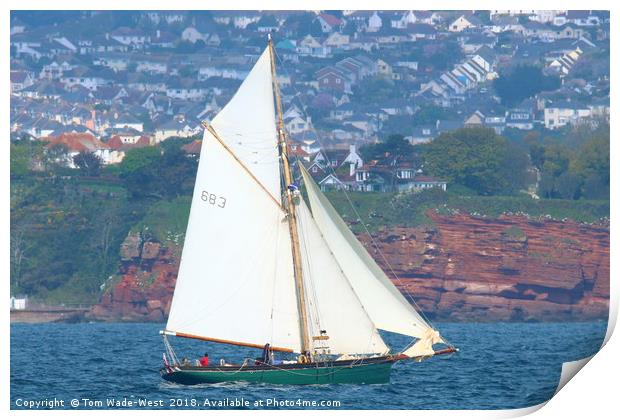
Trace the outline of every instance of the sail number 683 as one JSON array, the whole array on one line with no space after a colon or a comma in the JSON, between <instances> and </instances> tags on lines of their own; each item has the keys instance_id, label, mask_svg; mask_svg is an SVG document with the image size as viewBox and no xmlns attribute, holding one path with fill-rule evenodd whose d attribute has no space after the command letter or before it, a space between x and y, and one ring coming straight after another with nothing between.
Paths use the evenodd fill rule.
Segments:
<instances>
[{"instance_id":1,"label":"sail number 683","mask_svg":"<svg viewBox=\"0 0 620 420\"><path fill-rule=\"evenodd\" d=\"M211 205L218 206L216 207L224 208L226 204L226 198L219 196L216 195L203 190L201 193L201 200Z\"/></svg>"}]
</instances>

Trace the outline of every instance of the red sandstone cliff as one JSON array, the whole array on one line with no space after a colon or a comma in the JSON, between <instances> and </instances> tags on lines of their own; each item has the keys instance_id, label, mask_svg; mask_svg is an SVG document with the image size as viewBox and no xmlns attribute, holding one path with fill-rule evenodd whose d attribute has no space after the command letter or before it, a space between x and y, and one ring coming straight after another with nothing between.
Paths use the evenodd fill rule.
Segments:
<instances>
[{"instance_id":1,"label":"red sandstone cliff","mask_svg":"<svg viewBox=\"0 0 620 420\"><path fill-rule=\"evenodd\" d=\"M513 216L490 219L461 215L441 216L433 214L436 229L394 228L374 234L372 240L365 234L360 239L397 286L414 296L418 304L431 319L457 321L525 320L544 321L587 320L607 317L609 294L609 230L607 226L596 226L548 220L539 221ZM168 313L178 265L178 253L153 242L144 242L136 235L129 235L121 251L123 263L120 269L122 280L105 293L100 303L94 307L90 315L93 319L163 321Z\"/></svg>"},{"instance_id":2,"label":"red sandstone cliff","mask_svg":"<svg viewBox=\"0 0 620 420\"><path fill-rule=\"evenodd\" d=\"M120 281L105 292L100 302L93 307L88 317L97 320L143 321L163 322L168 315L179 264L179 260L173 249L166 248L159 243L150 241L143 241L139 234L133 233L126 238L121 247L121 265L119 269Z\"/></svg>"},{"instance_id":3,"label":"red sandstone cliff","mask_svg":"<svg viewBox=\"0 0 620 420\"><path fill-rule=\"evenodd\" d=\"M609 293L609 228L604 226L591 226L570 222L529 220L524 217L507 216L491 219L460 215L443 216L433 215L436 230L426 230L398 228L379 233L374 239L385 259L374 248L368 236L361 236L362 240L376 260L391 277L398 278L395 282L400 288L414 296L417 303L432 319L466 321L511 320L583 320L607 317Z\"/></svg>"}]
</instances>

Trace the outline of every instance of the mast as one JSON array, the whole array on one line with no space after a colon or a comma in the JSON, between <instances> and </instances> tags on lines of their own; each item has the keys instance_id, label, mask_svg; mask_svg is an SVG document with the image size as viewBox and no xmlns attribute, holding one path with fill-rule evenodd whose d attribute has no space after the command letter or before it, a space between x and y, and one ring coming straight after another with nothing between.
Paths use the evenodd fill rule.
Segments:
<instances>
[{"instance_id":1,"label":"mast","mask_svg":"<svg viewBox=\"0 0 620 420\"><path fill-rule=\"evenodd\" d=\"M293 192L288 188L293 182L288 154L288 147L284 130L282 107L280 94L276 76L276 68L274 47L270 34L268 43L270 52L272 79L278 117L278 123L277 127L278 135L278 143L279 151L283 166L283 171L286 199L284 204L288 214L289 232L291 239L293 259L295 284L297 295L297 300L300 322L302 353L310 350L308 327L308 320L302 271L302 264L295 206L293 199Z\"/></svg>"}]
</instances>

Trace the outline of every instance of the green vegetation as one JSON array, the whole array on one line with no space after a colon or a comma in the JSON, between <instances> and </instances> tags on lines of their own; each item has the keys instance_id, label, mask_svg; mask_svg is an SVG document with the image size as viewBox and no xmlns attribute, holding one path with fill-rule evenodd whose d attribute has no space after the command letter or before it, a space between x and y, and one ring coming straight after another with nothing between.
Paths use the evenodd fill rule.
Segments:
<instances>
[{"instance_id":1,"label":"green vegetation","mask_svg":"<svg viewBox=\"0 0 620 420\"><path fill-rule=\"evenodd\" d=\"M433 222L428 216L428 211L432 210L441 215L447 215L459 213L477 215L483 217L497 217L503 214L515 214L526 215L532 219L551 218L556 220L569 219L581 222L593 223L609 217L609 200L584 200L534 199L526 195L512 196L465 196L437 189L433 189L416 193L410 192L397 194L393 193L367 193L351 192L347 193L356 211L353 211L346 195L341 192L331 192L325 193L341 215L357 234L365 231L360 218L371 232L394 226L433 226Z\"/></svg>"},{"instance_id":2,"label":"green vegetation","mask_svg":"<svg viewBox=\"0 0 620 420\"><path fill-rule=\"evenodd\" d=\"M438 120L445 119L449 116L445 109L437 106L425 105L418 109L413 116L404 115L400 116L391 116L384 124L382 128L383 132L389 135L394 135L400 133L408 133L423 126L434 126Z\"/></svg>"},{"instance_id":3,"label":"green vegetation","mask_svg":"<svg viewBox=\"0 0 620 420\"><path fill-rule=\"evenodd\" d=\"M90 156L85 156L76 169L62 167L63 149L57 146L46 151L41 143L15 138L11 143L11 235L10 239L11 267L11 292L52 303L90 303L98 300L103 289L114 281L120 263L119 248L128 233L139 231L144 238L158 241L180 252L189 213L190 197L196 172L196 160L183 152L182 147L188 140L168 140L163 145L130 150L121 165L97 168L88 167ZM443 215L461 213L492 217L507 214L522 214L534 218L570 219L585 222L595 222L609 217L609 126L602 126L596 130L566 131L565 144L556 133L533 132L521 137L511 132L508 140L486 129L466 129L444 134L428 145L412 146L400 135L389 136L383 142L361 149L365 160L375 160L386 166L408 162L424 166L424 172L449 179L448 192L437 189L402 193L356 193L328 192L328 197L356 233L365 231L360 219L373 231L392 226L432 226L429 209ZM524 183L526 165L535 167L541 174L538 200L519 192ZM519 238L521 233L506 231L507 237Z\"/></svg>"},{"instance_id":4,"label":"green vegetation","mask_svg":"<svg viewBox=\"0 0 620 420\"><path fill-rule=\"evenodd\" d=\"M516 105L524 99L531 97L542 91L552 91L560 88L560 82L559 78L551 76L546 76L542 73L542 69L538 67L529 65L517 65L516 67L508 69L501 73L499 78L495 79L493 85L496 92L504 105L511 107Z\"/></svg>"},{"instance_id":5,"label":"green vegetation","mask_svg":"<svg viewBox=\"0 0 620 420\"><path fill-rule=\"evenodd\" d=\"M108 185L94 185L90 182L84 183L74 178L38 178L34 177L12 181L11 196L11 285L13 293L21 293L54 303L89 303L97 300L100 292L100 285L111 275L117 271L119 247L130 227L141 218L149 202L129 200L125 189L121 187L112 188Z\"/></svg>"},{"instance_id":6,"label":"green vegetation","mask_svg":"<svg viewBox=\"0 0 620 420\"><path fill-rule=\"evenodd\" d=\"M507 194L517 193L524 188L527 179L526 172L528 161L527 154L502 137L495 134L494 130L486 128L464 128L452 132L444 133L430 143L422 147L422 154L425 170L430 174L444 179L452 184L457 183L473 190L482 195Z\"/></svg>"},{"instance_id":7,"label":"green vegetation","mask_svg":"<svg viewBox=\"0 0 620 420\"><path fill-rule=\"evenodd\" d=\"M88 176L96 176L100 173L102 165L101 159L93 153L87 152L81 152L73 157L73 161L76 167L80 169L81 173Z\"/></svg>"},{"instance_id":8,"label":"green vegetation","mask_svg":"<svg viewBox=\"0 0 620 420\"><path fill-rule=\"evenodd\" d=\"M581 139L574 144L562 142L553 138L543 138L536 137L528 139L532 163L540 173L539 192L540 197L551 198L578 199L582 198L591 199L608 199L610 192L610 134L608 125L603 125L587 137L578 134Z\"/></svg>"},{"instance_id":9,"label":"green vegetation","mask_svg":"<svg viewBox=\"0 0 620 420\"><path fill-rule=\"evenodd\" d=\"M364 146L360 149L360 153L365 161L377 160L381 164L388 165L394 163L398 163L402 161L409 162L416 159L417 155L414 147L401 135L390 135L385 141Z\"/></svg>"},{"instance_id":10,"label":"green vegetation","mask_svg":"<svg viewBox=\"0 0 620 420\"><path fill-rule=\"evenodd\" d=\"M170 139L161 147L151 146L142 148L130 149L118 168L119 176L133 196L140 197L172 198L186 194L191 194L197 168L197 162L183 151L182 147L187 141L178 139L174 140Z\"/></svg>"},{"instance_id":11,"label":"green vegetation","mask_svg":"<svg viewBox=\"0 0 620 420\"><path fill-rule=\"evenodd\" d=\"M145 239L153 239L162 243L167 243L171 242L177 245L181 245L183 240L188 220L191 201L191 196L181 196L174 199L158 201L148 208L145 215L132 229L134 231L139 231Z\"/></svg>"},{"instance_id":12,"label":"green vegetation","mask_svg":"<svg viewBox=\"0 0 620 420\"><path fill-rule=\"evenodd\" d=\"M527 237L523 230L520 228L516 226L510 226L502 233L508 238L513 239L519 241L524 241L528 238Z\"/></svg>"},{"instance_id":13,"label":"green vegetation","mask_svg":"<svg viewBox=\"0 0 620 420\"><path fill-rule=\"evenodd\" d=\"M356 84L353 88L353 95L357 97L362 97L370 103L379 103L387 98L392 98L395 90L393 80L379 76L374 76L376 77L366 79L363 83Z\"/></svg>"},{"instance_id":14,"label":"green vegetation","mask_svg":"<svg viewBox=\"0 0 620 420\"><path fill-rule=\"evenodd\" d=\"M88 154L76 155L77 170L61 167L58 160L62 155L60 148L53 148L44 153L41 144L21 141L11 142L11 291L51 303L83 304L98 301L103 283L117 272L120 261L119 253L120 245L130 230L139 230L160 241L181 244L187 221L191 191L196 169L196 161L180 149L184 142L174 140L164 146L131 150L121 166L92 170L99 160Z\"/></svg>"}]
</instances>

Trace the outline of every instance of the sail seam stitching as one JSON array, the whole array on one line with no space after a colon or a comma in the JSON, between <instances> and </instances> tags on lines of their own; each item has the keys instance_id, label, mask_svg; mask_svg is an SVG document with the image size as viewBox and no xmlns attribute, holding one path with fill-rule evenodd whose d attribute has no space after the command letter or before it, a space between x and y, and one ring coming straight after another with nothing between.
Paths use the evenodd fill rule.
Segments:
<instances>
[{"instance_id":1,"label":"sail seam stitching","mask_svg":"<svg viewBox=\"0 0 620 420\"><path fill-rule=\"evenodd\" d=\"M285 214L286 212L282 205L256 177L244 163L240 159L225 143L219 136L214 129L212 125L203 122L203 126L207 129L222 146L234 159L244 170L259 186L269 197L278 207L281 211L282 210Z\"/></svg>"}]
</instances>

